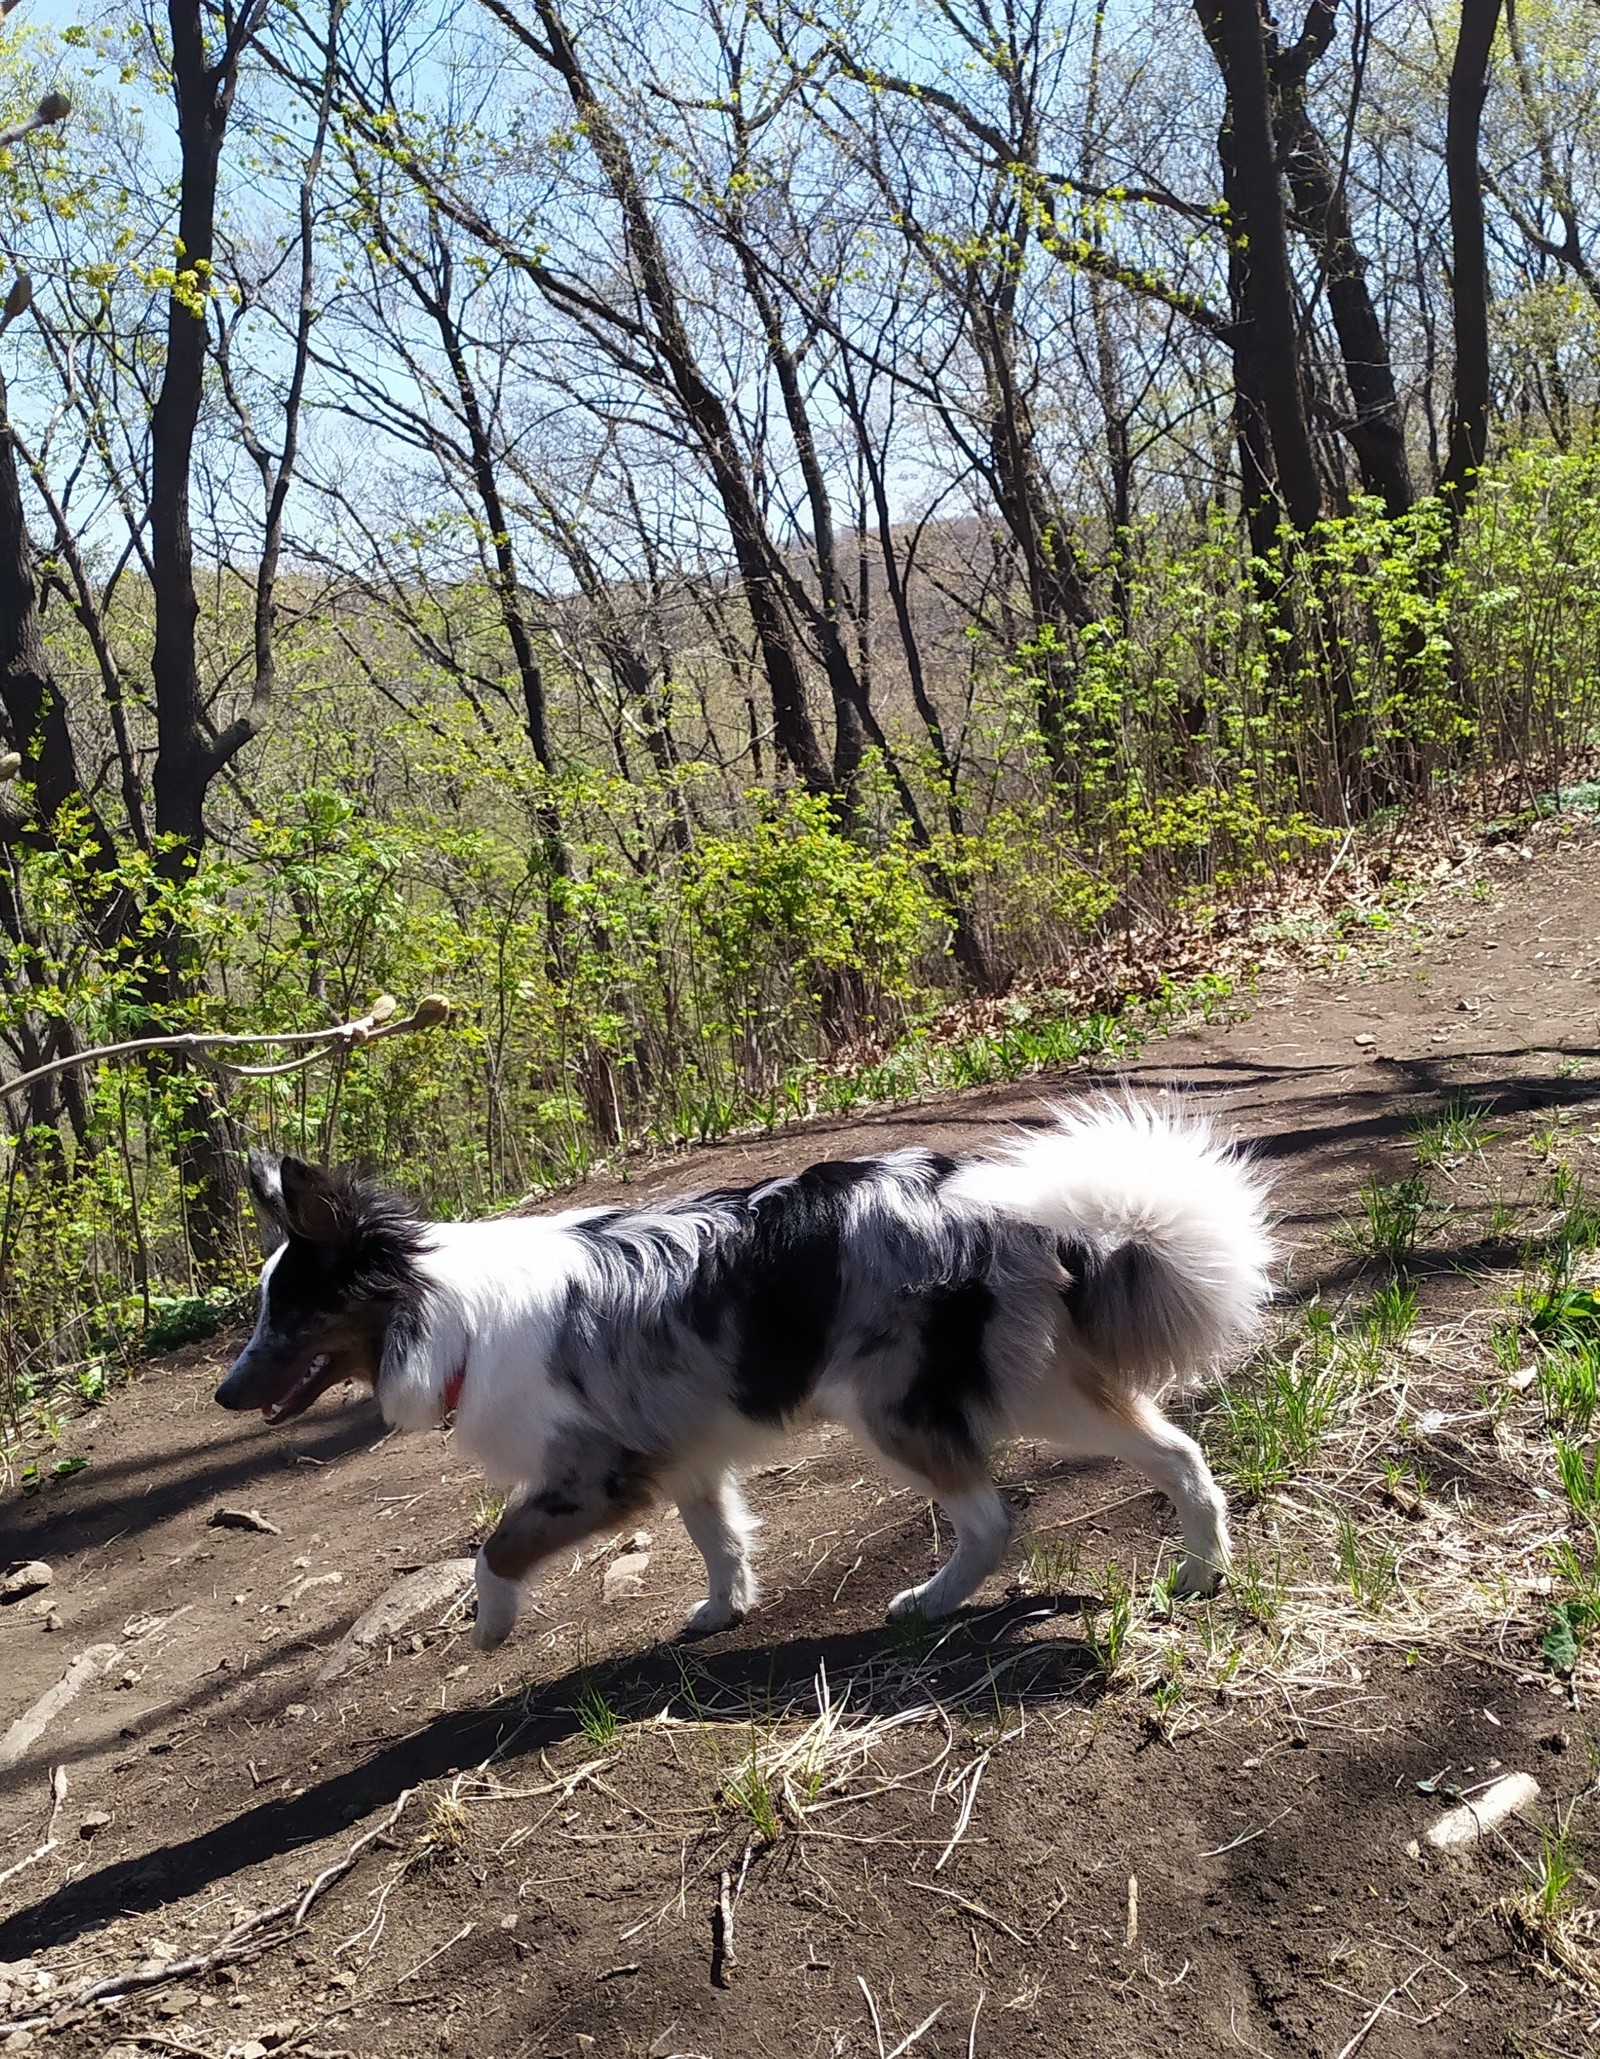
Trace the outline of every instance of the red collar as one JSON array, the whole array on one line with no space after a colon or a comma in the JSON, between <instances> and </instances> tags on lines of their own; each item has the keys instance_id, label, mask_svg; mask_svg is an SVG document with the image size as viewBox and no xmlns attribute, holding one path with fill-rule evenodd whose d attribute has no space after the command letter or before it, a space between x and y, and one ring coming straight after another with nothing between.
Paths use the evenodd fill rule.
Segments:
<instances>
[{"instance_id":1,"label":"red collar","mask_svg":"<svg viewBox=\"0 0 1600 2059\"><path fill-rule=\"evenodd\" d=\"M466 1368L464 1363L449 1378L445 1385L443 1398L445 1414L457 1410L464 1385Z\"/></svg>"}]
</instances>

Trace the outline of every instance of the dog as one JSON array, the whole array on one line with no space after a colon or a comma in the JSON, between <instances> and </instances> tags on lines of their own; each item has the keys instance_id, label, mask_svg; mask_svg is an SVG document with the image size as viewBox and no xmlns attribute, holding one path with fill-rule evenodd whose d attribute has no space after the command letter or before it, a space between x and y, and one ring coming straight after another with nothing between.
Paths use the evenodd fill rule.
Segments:
<instances>
[{"instance_id":1,"label":"dog","mask_svg":"<svg viewBox=\"0 0 1600 2059\"><path fill-rule=\"evenodd\" d=\"M959 1608L1004 1557L1012 1524L991 1476L996 1446L1010 1438L1040 1439L1072 1455L1120 1457L1155 1481L1175 1505L1183 1546L1173 1592L1213 1594L1229 1565L1227 1506L1198 1445L1161 1412L1160 1396L1197 1382L1249 1339L1268 1296L1272 1252L1261 1173L1201 1121L1128 1099L1064 1110L988 1154L958 1159L920 1148L821 1164L755 1185L648 1203L463 1223L426 1223L380 1186L350 1172L251 1153L249 1183L270 1242L254 1332L215 1393L220 1405L287 1422L340 1380L368 1384L389 1424L419 1430L454 1416L456 1443L514 1498L477 1556L475 1645L491 1650L514 1628L524 1584L544 1560L668 1497L705 1561L709 1589L686 1628L708 1633L736 1623L758 1600L740 1469L802 1418L842 1423L890 1472L947 1511L956 1545L940 1570L894 1597L889 1614L940 1618Z\"/></svg>"}]
</instances>

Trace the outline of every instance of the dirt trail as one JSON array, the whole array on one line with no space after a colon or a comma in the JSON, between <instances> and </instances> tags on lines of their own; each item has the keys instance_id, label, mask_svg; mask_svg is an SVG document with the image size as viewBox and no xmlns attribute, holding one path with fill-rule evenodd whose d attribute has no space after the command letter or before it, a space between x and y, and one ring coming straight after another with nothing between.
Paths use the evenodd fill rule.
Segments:
<instances>
[{"instance_id":1,"label":"dirt trail","mask_svg":"<svg viewBox=\"0 0 1600 2059\"><path fill-rule=\"evenodd\" d=\"M1538 1664L1537 1627L1509 1608L1498 1638L1386 1640L1380 1626L1309 1673L1301 1651L1252 1662L1248 1688L1139 1693L1106 1677L1108 1566L1130 1578L1137 1617L1171 1510L1119 1469L1015 1455L1006 1474L1034 1545L948 1638L918 1641L884 1628L883 1603L938 1548L933 1519L830 1432L802 1440L752 1483L767 1603L738 1630L691 1647L672 1643L699 1565L669 1512L562 1569L504 1651L472 1655L444 1603L319 1683L337 1640L400 1576L470 1549L480 1483L443 1436L386 1438L371 1406L331 1398L287 1432L222 1414L209 1401L226 1342L158 1364L65 1435L89 1466L37 1496L0 1502L0 1562L48 1560L54 1584L0 1611L0 1732L98 1646L87 1684L0 1780L0 1958L0 2020L33 2017L81 1976L184 1956L297 1889L415 1789L403 1817L277 1950L73 2023L17 2034L49 2052L321 2053L756 2055L1238 2052L1340 2056L1594 2051L1596 1999L1532 1971L1495 1906L1524 1883L1531 1828L1449 1866L1423 1867L1404 1852L1442 1806L1416 1786L1445 1769L1468 1788L1504 1768L1536 1773L1548 1812L1594 1782L1584 1714ZM1433 1406L1428 1497L1511 1524L1535 1494L1474 1394L1478 1360L1452 1349L1520 1264L1507 1224L1544 1179L1543 1129L1600 1185L1600 835L1569 823L1531 848L1479 852L1406 919L1327 969L1268 980L1236 1020L1197 1024L1151 1043L1128 1074L1199 1091L1278 1168L1293 1295L1367 1291L1338 1231L1364 1181L1408 1172L1414 1122L1466 1090L1495 1110L1494 1179L1462 1182L1419 1267L1427 1332L1399 1433ZM648 1170L620 1190L639 1197L913 1141L960 1150L1084 1080L1077 1074L721 1145ZM773 1754L815 1714L820 1675L837 1726L784 1776ZM736 1935L731 1969L711 1964L723 1872ZM1213 1617L1216 1648L1244 1633L1237 1592ZM218 1508L259 1512L271 1529L213 1526ZM629 1551L646 1562L604 1598L606 1570Z\"/></svg>"}]
</instances>

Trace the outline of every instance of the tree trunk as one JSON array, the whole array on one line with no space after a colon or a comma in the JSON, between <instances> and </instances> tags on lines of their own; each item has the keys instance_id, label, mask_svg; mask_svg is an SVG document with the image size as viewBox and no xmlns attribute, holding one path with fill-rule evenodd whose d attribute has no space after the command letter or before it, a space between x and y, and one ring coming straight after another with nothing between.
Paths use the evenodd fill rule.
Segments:
<instances>
[{"instance_id":1,"label":"tree trunk","mask_svg":"<svg viewBox=\"0 0 1600 2059\"><path fill-rule=\"evenodd\" d=\"M151 422L150 518L155 628L152 667L158 745L152 780L157 877L170 888L192 876L205 846L205 796L220 763L199 678L190 491L194 440L204 392L219 161L236 79L240 38L237 29L215 68L208 60L200 0L169 0L173 84L180 148L178 280L169 295L166 359ZM238 1193L231 1128L216 1096L196 1074L179 1165L189 1203L190 1246L203 1269L215 1268L237 1251ZM198 967L180 924L169 921L153 953L145 1000L165 1028L198 989Z\"/></svg>"},{"instance_id":2,"label":"tree trunk","mask_svg":"<svg viewBox=\"0 0 1600 2059\"><path fill-rule=\"evenodd\" d=\"M1303 77L1291 67L1279 72L1278 139L1287 169L1297 225L1321 262L1354 415L1340 426L1357 460L1365 490L1381 498L1390 518L1408 512L1415 497L1388 341L1367 284L1365 260L1355 240L1344 187L1307 112Z\"/></svg>"},{"instance_id":3,"label":"tree trunk","mask_svg":"<svg viewBox=\"0 0 1600 2059\"><path fill-rule=\"evenodd\" d=\"M1225 178L1231 244L1237 260L1240 300L1235 319L1248 331L1252 376L1270 443L1276 487L1291 525L1306 535L1323 514L1322 492L1304 405L1300 343L1288 253L1284 203L1274 130L1266 28L1258 0L1195 0L1197 13L1223 74L1226 94L1231 179Z\"/></svg>"},{"instance_id":4,"label":"tree trunk","mask_svg":"<svg viewBox=\"0 0 1600 2059\"><path fill-rule=\"evenodd\" d=\"M1440 491L1458 521L1474 488L1486 454L1490 395L1488 319L1488 278L1480 155L1480 133L1492 51L1501 13L1501 0L1462 0L1456 49L1449 80L1445 150L1451 227L1455 369L1449 447Z\"/></svg>"},{"instance_id":5,"label":"tree trunk","mask_svg":"<svg viewBox=\"0 0 1600 2059\"><path fill-rule=\"evenodd\" d=\"M0 378L0 700L8 742L24 757L23 775L33 784L35 820L46 833L65 805L76 804L101 865L115 862L109 832L83 788L63 698L57 688L44 646L34 554L22 504L16 439L9 420L7 390Z\"/></svg>"},{"instance_id":6,"label":"tree trunk","mask_svg":"<svg viewBox=\"0 0 1600 2059\"><path fill-rule=\"evenodd\" d=\"M739 261L746 288L761 324L769 361L776 378L803 479L811 517L818 595L816 603L793 581L791 588L809 620L829 683L835 718L833 783L847 811L853 805L867 736L858 712L867 688L847 649L843 632L843 603L832 508L796 360L785 338L779 309L765 281L755 253L735 216L724 224L724 231Z\"/></svg>"},{"instance_id":7,"label":"tree trunk","mask_svg":"<svg viewBox=\"0 0 1600 2059\"><path fill-rule=\"evenodd\" d=\"M166 358L151 423L151 530L155 623L152 667L158 736L153 788L158 873L170 882L190 874L204 845L203 805L211 774L212 749L197 664L198 601L194 584L189 492L194 440L203 396L219 158L231 103L232 75L220 80L207 62L199 0L169 0L173 80L181 156L177 284L169 295Z\"/></svg>"}]
</instances>

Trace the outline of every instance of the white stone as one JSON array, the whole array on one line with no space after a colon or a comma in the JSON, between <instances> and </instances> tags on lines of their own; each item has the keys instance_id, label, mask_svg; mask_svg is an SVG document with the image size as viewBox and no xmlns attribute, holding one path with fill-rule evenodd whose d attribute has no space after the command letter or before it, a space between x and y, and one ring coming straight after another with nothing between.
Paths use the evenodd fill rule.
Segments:
<instances>
[{"instance_id":1,"label":"white stone","mask_svg":"<svg viewBox=\"0 0 1600 2059\"><path fill-rule=\"evenodd\" d=\"M1483 1834L1538 1799L1541 1791L1538 1783L1530 1774L1518 1773L1505 1776L1440 1817L1426 1832L1426 1842L1436 1850L1459 1849L1474 1842Z\"/></svg>"},{"instance_id":2,"label":"white stone","mask_svg":"<svg viewBox=\"0 0 1600 2059\"><path fill-rule=\"evenodd\" d=\"M634 1551L620 1556L607 1567L603 1582L603 1601L608 1604L639 1596L643 1593L644 1575L650 1564L651 1554L645 1551Z\"/></svg>"}]
</instances>

